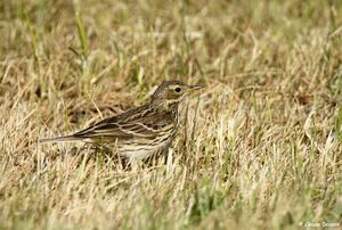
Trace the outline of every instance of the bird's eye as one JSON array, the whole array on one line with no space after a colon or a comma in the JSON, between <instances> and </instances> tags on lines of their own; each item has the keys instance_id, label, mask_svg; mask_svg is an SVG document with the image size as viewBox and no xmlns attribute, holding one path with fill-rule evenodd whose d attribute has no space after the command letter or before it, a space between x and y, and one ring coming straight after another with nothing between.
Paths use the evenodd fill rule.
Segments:
<instances>
[{"instance_id":1,"label":"bird's eye","mask_svg":"<svg viewBox=\"0 0 342 230\"><path fill-rule=\"evenodd\" d=\"M181 88L180 87L176 87L175 90L177 93L181 92Z\"/></svg>"}]
</instances>

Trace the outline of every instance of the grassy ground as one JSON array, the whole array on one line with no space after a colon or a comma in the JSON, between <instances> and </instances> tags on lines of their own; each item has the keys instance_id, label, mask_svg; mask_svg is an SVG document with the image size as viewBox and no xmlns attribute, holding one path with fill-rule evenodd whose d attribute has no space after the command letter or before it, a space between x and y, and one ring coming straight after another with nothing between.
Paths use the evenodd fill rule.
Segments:
<instances>
[{"instance_id":1,"label":"grassy ground","mask_svg":"<svg viewBox=\"0 0 342 230\"><path fill-rule=\"evenodd\" d=\"M342 4L339 0L316 1L289 0L285 1L209 1L200 0L172 2L160 0L121 1L103 0L56 1L38 0L0 1L0 228L23 229L160 229L294 229L328 225L336 229L342 225ZM190 83L205 83L207 88L201 96L188 100L183 113L184 125L170 153L173 161L150 168L138 168L123 172L108 155L86 149L79 152L80 144L38 144L38 139L66 133L85 127L91 121L146 102L150 93L163 79L180 79Z\"/></svg>"}]
</instances>

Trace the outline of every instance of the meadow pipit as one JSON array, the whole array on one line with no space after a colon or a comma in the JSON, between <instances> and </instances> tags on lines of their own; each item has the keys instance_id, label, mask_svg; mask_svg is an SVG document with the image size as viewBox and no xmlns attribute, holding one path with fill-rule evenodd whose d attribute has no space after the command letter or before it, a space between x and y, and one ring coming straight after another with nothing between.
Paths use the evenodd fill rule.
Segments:
<instances>
[{"instance_id":1,"label":"meadow pipit","mask_svg":"<svg viewBox=\"0 0 342 230\"><path fill-rule=\"evenodd\" d=\"M159 154L167 150L175 136L178 128L179 105L183 98L191 92L203 87L196 85L188 85L180 81L172 80L174 81L164 81L156 90L153 94L149 103L145 105L129 110L121 114L103 120L85 129L70 135L59 137L46 139L42 139L41 142L54 141L73 141L78 140L90 143L102 144L107 143L116 143L119 156L128 158L129 160L144 159L154 155Z\"/></svg>"}]
</instances>

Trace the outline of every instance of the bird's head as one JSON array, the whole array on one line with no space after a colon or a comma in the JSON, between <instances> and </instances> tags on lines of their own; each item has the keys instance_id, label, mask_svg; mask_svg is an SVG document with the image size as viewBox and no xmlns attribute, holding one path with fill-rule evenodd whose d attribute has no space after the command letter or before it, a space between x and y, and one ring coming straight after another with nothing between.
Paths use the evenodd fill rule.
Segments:
<instances>
[{"instance_id":1,"label":"bird's head","mask_svg":"<svg viewBox=\"0 0 342 230\"><path fill-rule=\"evenodd\" d=\"M177 80L172 80L170 81L163 81L162 83L156 90L152 96L152 103L162 103L168 105L172 105L177 104L182 101L183 98L187 95L202 88L203 88L203 86L197 85L189 85Z\"/></svg>"}]
</instances>

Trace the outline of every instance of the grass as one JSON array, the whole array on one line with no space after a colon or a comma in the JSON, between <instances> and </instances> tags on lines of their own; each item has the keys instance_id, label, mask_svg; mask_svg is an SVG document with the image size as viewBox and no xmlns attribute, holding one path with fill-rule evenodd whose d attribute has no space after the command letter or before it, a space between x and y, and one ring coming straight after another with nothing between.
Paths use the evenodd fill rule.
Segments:
<instances>
[{"instance_id":1,"label":"grass","mask_svg":"<svg viewBox=\"0 0 342 230\"><path fill-rule=\"evenodd\" d=\"M294 229L331 224L331 229L341 227L342 209L342 6L341 1L295 1L187 1L171 2L159 0L123 1L78 1L14 0L0 3L0 175L0 229L268 229ZM140 168L124 171L106 154L85 149L81 151L78 144L38 144L39 138L68 133L86 126L90 122L144 103L152 91L164 79L179 79L191 83L205 83L207 88L202 95L187 102L183 114L185 122L170 154L172 161L149 168Z\"/></svg>"}]
</instances>

